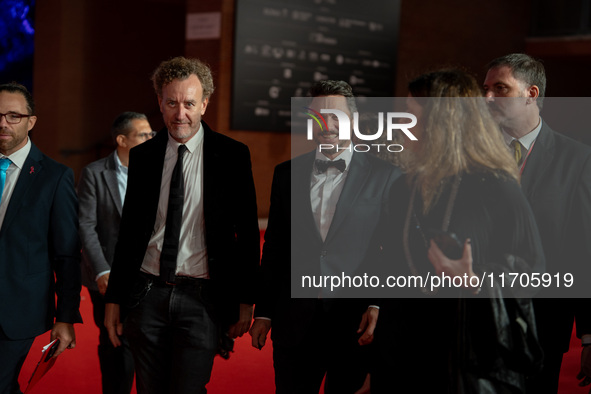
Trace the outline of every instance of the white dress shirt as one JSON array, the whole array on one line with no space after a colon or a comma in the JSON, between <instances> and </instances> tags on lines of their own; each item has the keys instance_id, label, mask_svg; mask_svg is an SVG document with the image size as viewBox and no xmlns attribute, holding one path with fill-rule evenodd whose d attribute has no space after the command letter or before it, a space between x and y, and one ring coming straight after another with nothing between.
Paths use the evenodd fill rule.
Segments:
<instances>
[{"instance_id":1,"label":"white dress shirt","mask_svg":"<svg viewBox=\"0 0 591 394\"><path fill-rule=\"evenodd\" d=\"M176 275L203 278L209 278L205 233L203 205L203 138L204 130L202 125L198 132L185 144L188 149L183 158L184 196L182 220L177 261ZM179 143L175 140L169 134L164 163L157 215L154 230L148 245L142 266L142 271L159 277L160 263L160 258L164 237L171 179L173 170L177 160Z\"/></svg>"},{"instance_id":2,"label":"white dress shirt","mask_svg":"<svg viewBox=\"0 0 591 394\"><path fill-rule=\"evenodd\" d=\"M325 240L332 222L338 201L340 197L347 176L352 155L352 151L344 150L334 160L344 159L347 168L341 173L336 167L329 167L326 172L321 173L314 168L311 178L310 191L311 204L314 218L323 241ZM331 161L326 156L317 150L315 160Z\"/></svg>"}]
</instances>

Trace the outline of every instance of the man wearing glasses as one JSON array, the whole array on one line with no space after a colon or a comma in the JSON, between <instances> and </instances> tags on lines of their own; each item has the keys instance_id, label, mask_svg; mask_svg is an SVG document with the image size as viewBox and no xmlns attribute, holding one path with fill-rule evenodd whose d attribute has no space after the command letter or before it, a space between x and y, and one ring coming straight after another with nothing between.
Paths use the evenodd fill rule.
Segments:
<instances>
[{"instance_id":1,"label":"man wearing glasses","mask_svg":"<svg viewBox=\"0 0 591 394\"><path fill-rule=\"evenodd\" d=\"M152 138L154 134L148 121L144 114L133 112L124 112L116 118L110 131L116 144L116 150L107 157L94 162L84 168L78 185L80 233L82 245L82 283L88 288L94 310L93 314L95 322L99 329L99 340L98 353L102 376L103 393L130 393L133 384L134 370L133 357L126 340L121 338L122 346L115 348L110 342L108 332L104 324L105 305L104 297L107 287L117 239L123 204L126 192L129 155L130 149Z\"/></svg>"},{"instance_id":2,"label":"man wearing glasses","mask_svg":"<svg viewBox=\"0 0 591 394\"><path fill-rule=\"evenodd\" d=\"M51 329L51 339L60 339L55 357L67 348L74 348L76 344L73 324L82 322L79 311L80 297L80 253L78 233L77 203L72 170L44 155L29 139L28 134L36 122L34 103L30 94L24 86L14 83L0 85L0 301L0 393L21 393L18 383L18 375L35 337Z\"/></svg>"}]
</instances>

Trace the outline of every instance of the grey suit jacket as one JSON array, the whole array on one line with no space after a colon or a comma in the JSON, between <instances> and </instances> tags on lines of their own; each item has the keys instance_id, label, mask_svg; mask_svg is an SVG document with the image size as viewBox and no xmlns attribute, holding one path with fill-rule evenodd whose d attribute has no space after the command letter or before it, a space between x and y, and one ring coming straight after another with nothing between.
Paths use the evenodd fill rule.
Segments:
<instances>
[{"instance_id":1,"label":"grey suit jacket","mask_svg":"<svg viewBox=\"0 0 591 394\"><path fill-rule=\"evenodd\" d=\"M80 234L82 247L82 284L92 290L98 290L96 282L96 275L101 272L110 270L114 255L118 235L122 209L122 201L117 183L115 151L107 157L94 162L84 168L78 185Z\"/></svg>"}]
</instances>

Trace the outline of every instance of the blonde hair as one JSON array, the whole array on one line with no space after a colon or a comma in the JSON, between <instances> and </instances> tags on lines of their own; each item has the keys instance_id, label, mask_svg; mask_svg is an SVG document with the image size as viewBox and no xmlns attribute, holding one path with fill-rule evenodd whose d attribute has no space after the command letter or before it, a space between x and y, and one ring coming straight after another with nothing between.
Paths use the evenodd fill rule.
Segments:
<instances>
[{"instance_id":1,"label":"blonde hair","mask_svg":"<svg viewBox=\"0 0 591 394\"><path fill-rule=\"evenodd\" d=\"M419 151L415 153L404 151L401 156L402 166L413 181L417 183L417 189L422 197L424 214L436 204L445 185L457 174L483 172L499 177L513 178L518 181L519 175L517 167L502 137L501 131L491 115L476 80L470 74L457 70L443 70L422 75L409 83L409 90L411 94L424 109L419 121L423 130Z\"/></svg>"}]
</instances>

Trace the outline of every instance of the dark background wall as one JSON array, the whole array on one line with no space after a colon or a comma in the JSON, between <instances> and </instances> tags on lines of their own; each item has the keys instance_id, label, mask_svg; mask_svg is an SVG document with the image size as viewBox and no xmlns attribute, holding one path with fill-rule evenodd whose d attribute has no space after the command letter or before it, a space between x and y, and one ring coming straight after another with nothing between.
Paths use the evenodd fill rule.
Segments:
<instances>
[{"instance_id":1,"label":"dark background wall","mask_svg":"<svg viewBox=\"0 0 591 394\"><path fill-rule=\"evenodd\" d=\"M235 0L204 1L200 0L39 0L37 4L34 73L34 94L38 108L38 122L33 134L34 142L47 154L73 168L78 176L83 166L109 153L113 148L109 135L110 126L116 115L127 109L146 113L155 131L163 126L149 77L160 61L179 55L200 58L211 65L217 87L204 118L213 128L245 143L250 147L259 205L259 216L266 217L273 169L275 165L290 158L292 145L290 135L266 132L231 130L229 115L232 78L232 58L235 15ZM399 44L395 94L405 97L407 80L421 73L442 66L462 66L482 80L486 63L495 57L512 52L527 52L544 60L548 70L548 96L588 96L591 86L586 72L591 64L591 42L588 37L572 37L568 39L529 38L532 9L530 0L475 1L471 0L401 0ZM185 41L185 14L196 12L222 12L221 34L220 39ZM294 138L293 149L299 151L307 149L306 142ZM587 133L581 130L573 134L577 138L587 140Z\"/></svg>"},{"instance_id":2,"label":"dark background wall","mask_svg":"<svg viewBox=\"0 0 591 394\"><path fill-rule=\"evenodd\" d=\"M163 127L156 100L149 79L151 72L161 60L184 52L184 30L185 6L184 1L133 0L107 1L80 0L42 0L37 2L34 74L34 94L38 110L38 122L32 138L47 154L72 167L78 175L84 165L110 152L113 147L109 132L113 120L122 111L130 110L146 113L155 129Z\"/></svg>"}]
</instances>

